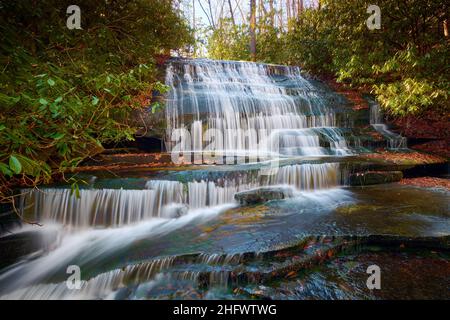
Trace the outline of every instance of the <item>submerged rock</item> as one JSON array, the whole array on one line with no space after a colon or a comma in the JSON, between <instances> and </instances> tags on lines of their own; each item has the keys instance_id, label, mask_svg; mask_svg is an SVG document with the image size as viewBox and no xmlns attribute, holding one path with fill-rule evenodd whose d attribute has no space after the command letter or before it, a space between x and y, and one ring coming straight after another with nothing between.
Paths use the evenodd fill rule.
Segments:
<instances>
[{"instance_id":1,"label":"submerged rock","mask_svg":"<svg viewBox=\"0 0 450 320\"><path fill-rule=\"evenodd\" d=\"M401 180L404 174L400 171L367 171L369 172L357 173L351 174L349 178L349 184L352 186L370 185L377 184L389 183L393 182L397 182Z\"/></svg>"},{"instance_id":2,"label":"submerged rock","mask_svg":"<svg viewBox=\"0 0 450 320\"><path fill-rule=\"evenodd\" d=\"M255 204L265 202L272 200L278 200L287 198L292 196L293 192L291 188L283 187L261 187L263 188L258 188L250 190L237 193L234 196L237 201L241 204L247 205L250 204Z\"/></svg>"}]
</instances>

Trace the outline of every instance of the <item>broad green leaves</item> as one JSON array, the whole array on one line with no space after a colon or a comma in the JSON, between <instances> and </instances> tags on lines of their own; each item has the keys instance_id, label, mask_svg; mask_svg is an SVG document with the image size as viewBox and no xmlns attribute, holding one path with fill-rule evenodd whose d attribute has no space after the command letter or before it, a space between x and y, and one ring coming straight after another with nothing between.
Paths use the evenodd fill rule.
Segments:
<instances>
[{"instance_id":1,"label":"broad green leaves","mask_svg":"<svg viewBox=\"0 0 450 320\"><path fill-rule=\"evenodd\" d=\"M9 167L13 173L18 174L20 174L22 170L22 166L20 162L15 155L11 155L9 159Z\"/></svg>"},{"instance_id":2,"label":"broad green leaves","mask_svg":"<svg viewBox=\"0 0 450 320\"><path fill-rule=\"evenodd\" d=\"M7 164L0 162L0 172L6 176L10 177L14 174L13 173L10 169L10 168Z\"/></svg>"},{"instance_id":3,"label":"broad green leaves","mask_svg":"<svg viewBox=\"0 0 450 320\"><path fill-rule=\"evenodd\" d=\"M50 137L56 140L62 139L65 135L64 133L55 133L50 136Z\"/></svg>"},{"instance_id":4,"label":"broad green leaves","mask_svg":"<svg viewBox=\"0 0 450 320\"><path fill-rule=\"evenodd\" d=\"M92 21L89 32L77 33L67 32L66 28L49 28L48 22L61 12L55 0L41 0L34 6L26 6L15 1L6 2L0 13L3 23L0 60L5 61L5 72L0 73L1 86L0 99L0 176L1 182L14 179L14 175L26 175L37 183L48 182L52 173L61 173L72 170L85 158L102 151L102 144L133 138L136 130L129 121L131 109L147 107L147 102L139 97L147 97L153 89L164 93L168 89L156 80L155 57L161 52L188 44L192 40L187 25L170 3L164 0L145 1L131 0L124 6L123 1L111 2L106 12L103 6L87 0L80 0L79 6L89 8L84 14L87 21ZM35 32L24 32L22 24L24 17L33 16L37 12L44 16L30 20L26 28ZM0 202L4 195L0 189Z\"/></svg>"}]
</instances>

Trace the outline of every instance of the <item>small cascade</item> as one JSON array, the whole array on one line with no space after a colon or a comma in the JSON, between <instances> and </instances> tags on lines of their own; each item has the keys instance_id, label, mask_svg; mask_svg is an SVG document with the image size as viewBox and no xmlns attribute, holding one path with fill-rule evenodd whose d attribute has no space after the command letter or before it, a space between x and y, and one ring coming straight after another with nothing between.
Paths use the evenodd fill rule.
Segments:
<instances>
[{"instance_id":1,"label":"small cascade","mask_svg":"<svg viewBox=\"0 0 450 320\"><path fill-rule=\"evenodd\" d=\"M172 182L155 180L147 182L147 188L153 185L164 184L171 185L170 190L178 190L177 193L183 190L183 194L178 196L178 199L184 199L186 205L191 209L210 207L233 202L235 193L259 187L278 185L288 185L298 190L316 190L333 188L342 184L342 181L338 163L308 164L286 165L278 169L274 175L262 175L258 172L251 172L243 173L237 177L223 178L215 180L208 180L192 181L187 183L187 188L180 182L170 181Z\"/></svg>"},{"instance_id":2,"label":"small cascade","mask_svg":"<svg viewBox=\"0 0 450 320\"><path fill-rule=\"evenodd\" d=\"M387 148L392 149L407 149L407 139L404 137L391 131L386 124L383 123L383 115L380 107L378 103L374 101L369 101L370 111L370 123L375 130L387 139Z\"/></svg>"},{"instance_id":3,"label":"small cascade","mask_svg":"<svg viewBox=\"0 0 450 320\"><path fill-rule=\"evenodd\" d=\"M157 195L157 208L161 208L162 206L174 203L183 203L185 200L183 186L184 185L176 181L162 180L151 180L146 183L146 188L149 189L154 190Z\"/></svg>"},{"instance_id":4,"label":"small cascade","mask_svg":"<svg viewBox=\"0 0 450 320\"><path fill-rule=\"evenodd\" d=\"M70 289L65 282L36 285L15 291L12 294L1 296L1 299L25 299L29 300L38 299L89 299L108 298L108 295L119 289L124 287L128 284L130 284L148 281L158 275L158 273L172 267L175 257L169 257L165 258L157 259L148 262L130 265L120 269L115 269L105 273L102 273L88 280L82 280L80 289L76 290Z\"/></svg>"},{"instance_id":5,"label":"small cascade","mask_svg":"<svg viewBox=\"0 0 450 320\"><path fill-rule=\"evenodd\" d=\"M220 132L220 143L216 150L224 150L229 153L238 152L251 152L268 137L279 139L283 149L279 155L300 155L317 156L330 154L337 155L345 155L351 153L345 142L345 138L337 128L338 123L336 113L327 97L301 75L299 68L242 62L202 60L183 60L171 62L166 71L166 84L171 87L167 103L166 111L168 128L167 145L169 150L200 151L208 144L210 131ZM190 136L180 140L178 133L172 136L179 129L186 129ZM315 127L318 130L308 130ZM265 144L260 149L266 149ZM271 141L272 146L276 141Z\"/></svg>"},{"instance_id":6,"label":"small cascade","mask_svg":"<svg viewBox=\"0 0 450 320\"><path fill-rule=\"evenodd\" d=\"M273 271L277 270L282 273L287 272L286 266L300 267L295 264L313 265L320 260L316 258L331 249L354 245L357 241L345 237L334 240L330 238L311 239L307 242L302 241L296 244L258 252L251 251L238 253L195 253L160 257L114 269L87 278L80 281L80 287L76 290L69 288L66 281L32 284L11 290L0 290L0 300L21 299L115 299L122 289L126 287L128 292L136 290L141 285L148 289L152 284L165 281L169 283L182 282L188 282L189 286L197 288L227 288L230 284L235 285L242 281L242 283L258 283L269 280ZM259 265L263 267L256 272L254 268ZM282 260L274 262L273 257Z\"/></svg>"},{"instance_id":7,"label":"small cascade","mask_svg":"<svg viewBox=\"0 0 450 320\"><path fill-rule=\"evenodd\" d=\"M270 184L279 184L295 186L296 189L301 190L315 190L332 188L340 185L338 166L336 163L327 163L323 164L308 164L289 166L281 167L276 175L270 179Z\"/></svg>"},{"instance_id":8,"label":"small cascade","mask_svg":"<svg viewBox=\"0 0 450 320\"><path fill-rule=\"evenodd\" d=\"M288 185L298 190L316 190L333 188L342 184L342 176L337 163L309 164L308 163L280 167L274 175L262 175L258 172L249 172L243 173L237 177L221 178L213 181L209 180L192 181L187 183L187 190L181 182L171 182L178 185L175 189L182 190L186 190L181 198L185 199L187 205L192 209L219 205L233 202L235 193L259 187L264 187L276 185ZM153 184L157 181L150 181L149 184Z\"/></svg>"},{"instance_id":9,"label":"small cascade","mask_svg":"<svg viewBox=\"0 0 450 320\"><path fill-rule=\"evenodd\" d=\"M279 151L281 155L293 156L298 155L310 156L333 155L348 155L351 151L339 128L327 127L317 127L319 128L296 129L281 129L272 132L272 136L276 137L276 143L278 143ZM276 148L273 146L272 150Z\"/></svg>"},{"instance_id":10,"label":"small cascade","mask_svg":"<svg viewBox=\"0 0 450 320\"><path fill-rule=\"evenodd\" d=\"M187 214L188 210L216 206L228 203L233 203L235 193L263 186L280 185L288 185L300 190L316 190L336 187L341 184L339 163L324 163L322 164L301 164L285 166L278 169L275 174L268 176L262 175L257 171L244 172L236 177L223 178L212 180L191 181L186 183L166 180L149 180L146 184L147 190L100 189L81 189L78 199L70 189L45 188L40 190L22 190L22 195L20 199L20 210L21 214L31 220L44 221L56 221L68 226L77 228L98 227L119 227L156 217L165 218L175 218Z\"/></svg>"},{"instance_id":11,"label":"small cascade","mask_svg":"<svg viewBox=\"0 0 450 320\"><path fill-rule=\"evenodd\" d=\"M124 225L141 221L158 215L159 210L157 206L159 194L152 190L134 190L112 189L83 189L79 191L79 198L77 198L72 190L68 189L45 188L38 190L34 189L30 190L24 189L20 199L20 211L22 216L29 217L33 220L44 221L48 220L52 221L56 221L66 225L80 228L94 226L104 226L119 227Z\"/></svg>"}]
</instances>

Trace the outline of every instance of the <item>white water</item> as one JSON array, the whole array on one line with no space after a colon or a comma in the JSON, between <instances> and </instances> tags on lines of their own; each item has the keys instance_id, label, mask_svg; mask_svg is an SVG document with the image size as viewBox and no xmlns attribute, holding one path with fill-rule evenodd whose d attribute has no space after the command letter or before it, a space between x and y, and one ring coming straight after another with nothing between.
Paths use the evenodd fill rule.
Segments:
<instances>
[{"instance_id":1,"label":"white water","mask_svg":"<svg viewBox=\"0 0 450 320\"><path fill-rule=\"evenodd\" d=\"M383 123L383 116L379 104L375 102L372 102L369 104L370 108L370 123L374 129L384 137L386 138L387 142L387 148L392 149L407 149L407 139L404 137L391 131L386 124Z\"/></svg>"},{"instance_id":2,"label":"white water","mask_svg":"<svg viewBox=\"0 0 450 320\"><path fill-rule=\"evenodd\" d=\"M128 264L122 268L117 268L88 277L82 275L81 288L76 290L69 289L65 281L51 279L55 275L62 275L64 279L68 276L65 272L67 266L74 264L82 266L87 265L102 265L102 261L118 253L126 251L128 247L145 239L154 239L170 233L182 232L182 228L190 224L201 224L212 219L225 210L232 208L232 204L210 208L204 208L200 210L192 210L186 215L177 219L167 219L157 218L137 224L120 228L98 229L88 229L69 234L59 225L50 224L43 227L29 226L26 230L35 229L40 233L47 234L49 230L60 232L59 243L51 250L40 256L31 256L9 267L0 274L0 300L17 299L114 299L119 289L132 285L143 286L147 289L163 277L169 281L187 280L195 283L199 273L194 270L184 271L170 270L175 264L176 256L170 256L153 259L145 262ZM303 208L316 208L333 207L345 202L351 202L352 198L348 191L341 189L326 189L321 191L299 191L296 198L288 200L292 203L292 207L299 206L299 214L303 213ZM243 255L237 254L201 254L194 258L191 263L211 265L222 265L239 264ZM210 272L210 283L217 285L226 285L228 272Z\"/></svg>"},{"instance_id":3,"label":"white water","mask_svg":"<svg viewBox=\"0 0 450 320\"><path fill-rule=\"evenodd\" d=\"M300 74L299 68L278 66L241 62L233 62L202 60L173 62L166 70L166 82L171 88L166 109L168 128L167 147L172 150L176 142L185 151L202 149L205 145L204 131L209 129L218 130L223 133L223 149L231 153L253 150L257 144L261 143L263 132L270 137L275 130L281 138L284 149L279 154L319 155L332 154L342 155L351 153L337 125L335 111L328 107L326 101L316 88ZM191 139L171 141L172 133L180 127L190 131ZM320 128L320 130L304 130L309 128ZM288 132L292 137L283 137ZM319 137L322 141L322 147L319 142Z\"/></svg>"},{"instance_id":4,"label":"white water","mask_svg":"<svg viewBox=\"0 0 450 320\"><path fill-rule=\"evenodd\" d=\"M188 181L148 180L145 190L101 189L82 189L78 199L67 189L46 188L39 190L25 190L20 200L20 212L29 219L42 222L44 226L37 231L48 236L46 250L26 257L0 274L0 299L21 298L37 299L64 298L112 298L116 290L131 282L151 281L142 285L149 287L156 277L167 277L162 272L171 265L171 258L106 271L83 281L81 291L68 290L65 283L51 278L65 273L65 268L69 265L104 267L102 263L106 258L124 254L131 245L147 239L154 239L167 234L180 232L190 224L200 225L235 206L234 195L238 192L260 187L286 185L294 189L296 199L293 206L334 206L345 198L344 190L336 189L342 182L338 163L313 164L305 163L280 167L273 175L263 175L256 171L245 171L227 174L220 178ZM195 61L168 67L167 82L172 88L166 110L169 129L188 128L192 137L187 150L202 150L205 129L236 130L237 136L226 138L223 148L226 153L231 150L246 153L261 141L257 130L268 130L274 139L279 139L281 156L309 156L348 155L351 151L336 120L336 115L313 85L301 76L298 68L276 67L250 63ZM217 263L223 259L227 264L235 260L234 256L224 259L218 256L210 255L201 258L208 264ZM211 273L211 282L226 283L226 273ZM190 271L180 276L195 280L196 274Z\"/></svg>"},{"instance_id":5,"label":"white water","mask_svg":"<svg viewBox=\"0 0 450 320\"><path fill-rule=\"evenodd\" d=\"M119 228L97 229L87 229L72 233L68 233L61 225L58 230L59 234L58 243L54 243L54 249L37 258L21 261L10 267L0 275L0 293L11 292L17 289L36 285L40 282L46 282L55 274L65 274L65 268L71 264L84 265L91 263L101 263L102 259L113 256L115 252L119 252L134 243L143 239L149 239L156 238L181 229L189 224L201 224L213 218L225 210L232 208L232 204L196 210L191 210L188 214L177 219L170 219L156 218L136 224ZM53 223L42 227L36 227L36 231L44 234L48 233L49 228L54 231L56 227ZM28 291L19 291L14 295L17 299ZM53 285L49 287L45 284L46 292L48 288L52 292L56 290ZM65 286L64 282L61 287Z\"/></svg>"},{"instance_id":6,"label":"white water","mask_svg":"<svg viewBox=\"0 0 450 320\"><path fill-rule=\"evenodd\" d=\"M234 193L263 186L280 185L287 185L300 190L317 190L335 187L341 184L339 164L335 163L325 163L321 164L302 164L285 166L278 169L274 175L266 176L262 175L258 172L243 173L238 176L222 178L215 181L190 181L185 185L179 181L157 180L151 180L146 183L147 190L99 189L88 189L80 190L80 199L68 189L45 188L38 190L22 190L22 195L20 201L20 212L30 220L45 221L55 221L72 228L107 227L119 227L155 218L169 218L182 216L190 210L216 206L234 202Z\"/></svg>"}]
</instances>

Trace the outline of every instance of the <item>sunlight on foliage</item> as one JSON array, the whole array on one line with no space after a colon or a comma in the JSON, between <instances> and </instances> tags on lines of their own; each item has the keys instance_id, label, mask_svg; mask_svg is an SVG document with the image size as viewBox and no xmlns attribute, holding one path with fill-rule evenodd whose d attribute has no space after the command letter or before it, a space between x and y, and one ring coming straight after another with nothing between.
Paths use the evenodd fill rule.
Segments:
<instances>
[{"instance_id":1,"label":"sunlight on foliage","mask_svg":"<svg viewBox=\"0 0 450 320\"><path fill-rule=\"evenodd\" d=\"M82 30L69 30L66 26L65 9L72 3L68 1L45 0L37 2L31 1L3 2L0 17L0 26L2 37L0 61L2 65L0 103L0 178L1 182L0 199L4 201L10 194L9 185L16 184L33 186L37 183L49 182L54 174L63 174L79 165L82 160L101 151L103 144L132 138L136 130L129 121L132 110L146 107L136 97L140 95L151 97L153 92L167 92L167 87L156 80L155 56L189 44L192 40L185 21L168 2L163 0L145 1L138 0L109 2L107 6L98 2L83 0L77 2L82 12ZM161 110L163 106L159 104L154 111Z\"/></svg>"},{"instance_id":2,"label":"sunlight on foliage","mask_svg":"<svg viewBox=\"0 0 450 320\"><path fill-rule=\"evenodd\" d=\"M425 0L413 0L401 1L381 0L376 3L382 9L381 30L368 30L366 20L369 16L366 11L371 2L363 0L322 0L320 9L314 7L303 10L298 19L292 19L282 31L274 28L269 19L261 19L257 25L257 61L264 62L297 65L314 74L331 75L341 82L357 87L366 87L376 95L380 103L387 113L396 116L404 116L410 114L419 114L430 108L449 111L450 80L449 75L450 55L449 38L444 36L443 23L448 16L448 6L445 1ZM229 21L224 21L212 34L209 40L210 57L220 59L249 60L249 45L248 25L233 27Z\"/></svg>"}]
</instances>

